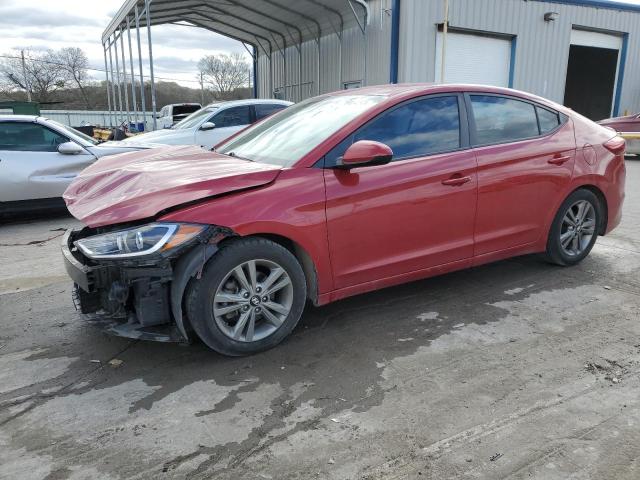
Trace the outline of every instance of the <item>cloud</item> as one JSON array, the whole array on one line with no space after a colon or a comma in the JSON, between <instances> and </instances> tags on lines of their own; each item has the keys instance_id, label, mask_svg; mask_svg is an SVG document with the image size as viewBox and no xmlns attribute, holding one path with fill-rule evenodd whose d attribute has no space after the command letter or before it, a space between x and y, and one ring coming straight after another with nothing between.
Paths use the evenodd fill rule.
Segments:
<instances>
[{"instance_id":1,"label":"cloud","mask_svg":"<svg viewBox=\"0 0 640 480\"><path fill-rule=\"evenodd\" d=\"M19 27L36 26L40 27L71 26L77 25L88 26L98 26L102 24L101 20L90 16L83 16L62 11L59 11L54 8L47 10L27 9L17 6L4 6L0 8L0 27Z\"/></svg>"},{"instance_id":2,"label":"cloud","mask_svg":"<svg viewBox=\"0 0 640 480\"><path fill-rule=\"evenodd\" d=\"M125 0L102 0L88 3L77 0L0 0L0 30L2 34L0 54L22 49L38 50L57 49L71 46L82 48L87 55L91 66L100 70L104 69L103 49L101 43L102 33ZM166 25L155 25L152 29L154 63L157 76L174 79L183 84L192 86L197 73L197 62L202 56L223 53L246 52L241 43L211 31L190 26ZM148 75L148 53L146 28L141 30L142 52L145 74ZM133 55L137 59L136 31L132 29ZM93 78L104 79L104 72L90 71ZM129 52L125 36L125 49ZM127 70L129 65L127 57Z\"/></svg>"}]
</instances>

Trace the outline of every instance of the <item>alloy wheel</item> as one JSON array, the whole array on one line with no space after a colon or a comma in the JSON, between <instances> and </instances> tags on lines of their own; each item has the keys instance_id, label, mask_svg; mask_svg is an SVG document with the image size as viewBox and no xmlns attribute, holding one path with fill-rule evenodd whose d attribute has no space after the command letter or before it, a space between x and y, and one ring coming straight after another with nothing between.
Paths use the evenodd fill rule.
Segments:
<instances>
[{"instance_id":1,"label":"alloy wheel","mask_svg":"<svg viewBox=\"0 0 640 480\"><path fill-rule=\"evenodd\" d=\"M271 335L279 329L289 314L293 303L293 284L286 270L272 260L256 259L239 264L227 273L218 287L212 302L213 315L217 325L226 336L236 341L247 342L259 341Z\"/></svg>"},{"instance_id":2,"label":"alloy wheel","mask_svg":"<svg viewBox=\"0 0 640 480\"><path fill-rule=\"evenodd\" d=\"M565 213L562 221L560 235L560 245L566 255L573 256L577 256L583 253L589 246L593 237L596 232L596 212L594 207L588 200L579 200L570 206Z\"/></svg>"}]
</instances>

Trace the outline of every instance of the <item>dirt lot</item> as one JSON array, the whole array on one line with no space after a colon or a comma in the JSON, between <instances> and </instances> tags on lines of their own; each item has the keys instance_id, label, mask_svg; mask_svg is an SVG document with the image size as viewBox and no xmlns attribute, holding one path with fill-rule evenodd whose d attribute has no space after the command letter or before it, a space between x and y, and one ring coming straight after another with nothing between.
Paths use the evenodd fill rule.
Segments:
<instances>
[{"instance_id":1,"label":"dirt lot","mask_svg":"<svg viewBox=\"0 0 640 480\"><path fill-rule=\"evenodd\" d=\"M322 308L309 308L294 335L277 349L251 358L226 359L199 345L154 344L109 337L86 324L74 310L58 250L60 230L76 223L68 216L0 227L0 478L13 479L240 479L328 478L333 479L476 478L497 479L640 479L640 160L629 160L624 222L611 236L600 238L590 257L577 267L565 269L549 265L534 257L520 258L353 298Z\"/></svg>"}]
</instances>

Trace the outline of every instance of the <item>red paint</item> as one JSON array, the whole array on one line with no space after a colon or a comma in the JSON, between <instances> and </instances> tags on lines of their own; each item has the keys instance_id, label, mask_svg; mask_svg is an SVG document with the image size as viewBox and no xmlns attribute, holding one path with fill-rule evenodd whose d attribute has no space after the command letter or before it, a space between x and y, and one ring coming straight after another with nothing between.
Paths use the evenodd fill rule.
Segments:
<instances>
[{"instance_id":1,"label":"red paint","mask_svg":"<svg viewBox=\"0 0 640 480\"><path fill-rule=\"evenodd\" d=\"M391 160L393 153L390 147L382 143L373 141L362 140L357 142L356 142L347 149L342 159L342 164L346 166L356 166L359 164L366 163L378 160L383 160L387 162Z\"/></svg>"},{"instance_id":2,"label":"red paint","mask_svg":"<svg viewBox=\"0 0 640 480\"><path fill-rule=\"evenodd\" d=\"M103 158L81 172L64 193L64 198L71 213L90 226L100 226L152 217L166 208L237 190L263 185L273 181L280 171L279 167L234 158L206 151L199 147L191 146L168 146L160 148L138 151Z\"/></svg>"},{"instance_id":3,"label":"red paint","mask_svg":"<svg viewBox=\"0 0 640 480\"><path fill-rule=\"evenodd\" d=\"M607 233L620 222L625 176L624 160L612 132L561 106L532 95L507 89L462 85L388 85L334 93L329 95L380 94L388 98L349 123L288 169L246 161L196 149L167 149L126 154L96 162L74 182L65 195L71 211L91 227L157 217L159 212L172 207L172 212L160 215L160 220L206 223L229 227L240 235L269 235L285 238L305 252L313 262L317 276L319 304L371 290L523 254L544 251L550 224L561 203L575 189L586 186L599 191L607 203ZM558 130L542 137L505 144L479 147L374 166L356 166L348 170L316 168L316 163L349 134L381 112L405 100L433 93L464 91L506 94L543 104L570 117ZM362 158L382 148L365 141L366 151L357 151L353 158Z\"/></svg>"}]
</instances>

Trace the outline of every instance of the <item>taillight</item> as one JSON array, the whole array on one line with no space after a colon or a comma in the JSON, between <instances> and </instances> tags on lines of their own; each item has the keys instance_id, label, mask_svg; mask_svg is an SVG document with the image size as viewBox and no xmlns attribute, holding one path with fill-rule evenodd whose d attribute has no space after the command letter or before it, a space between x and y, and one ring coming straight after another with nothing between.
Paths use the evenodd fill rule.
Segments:
<instances>
[{"instance_id":1,"label":"taillight","mask_svg":"<svg viewBox=\"0 0 640 480\"><path fill-rule=\"evenodd\" d=\"M616 155L624 154L626 146L625 139L618 135L617 135L604 142L603 146L612 153Z\"/></svg>"}]
</instances>

